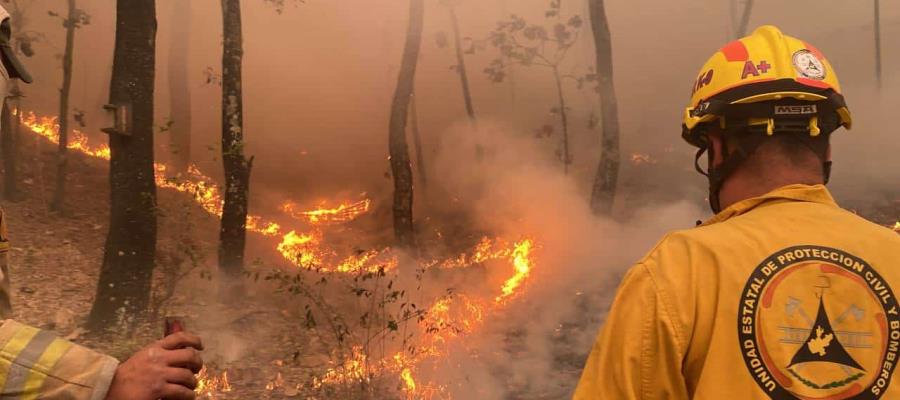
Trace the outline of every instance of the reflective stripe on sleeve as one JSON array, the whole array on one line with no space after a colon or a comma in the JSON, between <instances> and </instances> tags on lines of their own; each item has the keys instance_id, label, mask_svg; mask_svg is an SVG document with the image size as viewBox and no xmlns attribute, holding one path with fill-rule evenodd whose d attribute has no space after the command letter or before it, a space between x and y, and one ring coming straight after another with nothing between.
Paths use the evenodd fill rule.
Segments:
<instances>
[{"instance_id":1,"label":"reflective stripe on sleeve","mask_svg":"<svg viewBox=\"0 0 900 400\"><path fill-rule=\"evenodd\" d=\"M55 364L72 345L68 342L57 338L53 333L39 330L18 353L8 371L6 377L0 397L5 398L12 397L18 399L37 399L40 389Z\"/></svg>"},{"instance_id":2,"label":"reflective stripe on sleeve","mask_svg":"<svg viewBox=\"0 0 900 400\"><path fill-rule=\"evenodd\" d=\"M21 399L37 399L44 382L59 359L63 357L69 349L73 346L71 342L56 338L46 349L33 367L29 376L25 382L24 389L25 394Z\"/></svg>"},{"instance_id":3,"label":"reflective stripe on sleeve","mask_svg":"<svg viewBox=\"0 0 900 400\"><path fill-rule=\"evenodd\" d=\"M22 351L39 332L39 329L17 324L16 330L12 337L0 351L0 356L5 360L2 364L2 370L0 370L0 387L5 387L8 378L13 369L14 362ZM5 394L5 391L0 393Z\"/></svg>"}]
</instances>

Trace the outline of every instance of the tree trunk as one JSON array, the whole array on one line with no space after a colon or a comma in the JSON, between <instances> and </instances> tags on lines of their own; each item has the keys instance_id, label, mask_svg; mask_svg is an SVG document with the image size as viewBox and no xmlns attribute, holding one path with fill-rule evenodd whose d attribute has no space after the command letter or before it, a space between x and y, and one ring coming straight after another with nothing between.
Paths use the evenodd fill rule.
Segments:
<instances>
[{"instance_id":1,"label":"tree trunk","mask_svg":"<svg viewBox=\"0 0 900 400\"><path fill-rule=\"evenodd\" d=\"M607 214L611 212L616 192L620 163L620 140L617 104L613 76L612 50L611 37L603 0L590 0L589 4L596 52L596 56L598 87L601 104L601 125L602 133L600 159L592 190L591 207L595 214Z\"/></svg>"},{"instance_id":2,"label":"tree trunk","mask_svg":"<svg viewBox=\"0 0 900 400\"><path fill-rule=\"evenodd\" d=\"M68 0L68 15L64 22L66 30L66 45L63 58L63 83L60 93L59 130L59 138L57 158L57 172L55 189L50 208L55 211L64 212L65 186L68 165L67 153L69 122L69 103L72 81L73 55L77 13L75 0Z\"/></svg>"},{"instance_id":3,"label":"tree trunk","mask_svg":"<svg viewBox=\"0 0 900 400\"><path fill-rule=\"evenodd\" d=\"M16 145L12 128L13 122L13 117L12 112L8 104L8 98L4 97L2 107L2 113L0 113L0 147L2 150L4 177L4 187L3 189L4 199L11 201L16 199L18 195L16 161Z\"/></svg>"},{"instance_id":4,"label":"tree trunk","mask_svg":"<svg viewBox=\"0 0 900 400\"><path fill-rule=\"evenodd\" d=\"M408 119L410 100L413 90L424 21L424 0L410 0L410 11L407 35L397 85L392 103L389 131L389 147L390 161L394 184L394 191L393 212L395 236L399 246L410 248L415 245L413 221L413 179L408 146L406 138L406 126Z\"/></svg>"},{"instance_id":5,"label":"tree trunk","mask_svg":"<svg viewBox=\"0 0 900 400\"><path fill-rule=\"evenodd\" d=\"M880 90L882 86L882 63L881 40L880 6L880 0L874 0L874 35L875 57L875 71L877 87Z\"/></svg>"},{"instance_id":6,"label":"tree trunk","mask_svg":"<svg viewBox=\"0 0 900 400\"><path fill-rule=\"evenodd\" d=\"M225 180L224 204L220 232L219 255L219 268L231 275L238 275L243 271L249 186L252 160L245 159L243 149L242 81L242 60L243 56L240 0L222 0L223 24L224 36L222 70L222 151Z\"/></svg>"},{"instance_id":7,"label":"tree trunk","mask_svg":"<svg viewBox=\"0 0 900 400\"><path fill-rule=\"evenodd\" d=\"M564 173L568 175L569 167L572 161L572 158L570 154L569 137L568 116L566 108L567 108L562 85L562 80L558 68L554 67L553 71L558 94L558 104L559 110L563 133L562 138L562 151L561 160L564 166Z\"/></svg>"},{"instance_id":8,"label":"tree trunk","mask_svg":"<svg viewBox=\"0 0 900 400\"><path fill-rule=\"evenodd\" d=\"M463 94L466 111L470 122L474 129L477 122L470 88L462 45L462 41L459 26L458 18L453 5L449 5L449 9L454 36L456 56L457 60L456 70L459 75Z\"/></svg>"},{"instance_id":9,"label":"tree trunk","mask_svg":"<svg viewBox=\"0 0 900 400\"><path fill-rule=\"evenodd\" d=\"M155 42L156 32L155 0L117 0L117 24L110 97L111 104L130 104L132 108L132 124L129 135L110 134L109 142L111 151L110 170L110 224L96 296L88 321L88 327L93 330L109 330L120 324L130 328L135 317L146 310L149 298L154 261L157 230L156 208L156 187L154 181L154 117Z\"/></svg>"},{"instance_id":10,"label":"tree trunk","mask_svg":"<svg viewBox=\"0 0 900 400\"><path fill-rule=\"evenodd\" d=\"M740 38L745 36L748 28L749 20L752 10L754 0L745 0L744 8L738 25L735 34L736 38Z\"/></svg>"},{"instance_id":11,"label":"tree trunk","mask_svg":"<svg viewBox=\"0 0 900 400\"><path fill-rule=\"evenodd\" d=\"M420 131L419 128L417 106L415 92L410 97L410 118L411 128L413 135L416 154L416 168L419 176L419 180L423 188L427 188L427 177Z\"/></svg>"},{"instance_id":12,"label":"tree trunk","mask_svg":"<svg viewBox=\"0 0 900 400\"><path fill-rule=\"evenodd\" d=\"M171 114L170 145L176 171L182 172L186 170L191 161L191 133L192 125L191 92L189 76L189 47L191 31L191 0L182 2L172 2L172 24L173 28L170 44L168 76Z\"/></svg>"}]
</instances>

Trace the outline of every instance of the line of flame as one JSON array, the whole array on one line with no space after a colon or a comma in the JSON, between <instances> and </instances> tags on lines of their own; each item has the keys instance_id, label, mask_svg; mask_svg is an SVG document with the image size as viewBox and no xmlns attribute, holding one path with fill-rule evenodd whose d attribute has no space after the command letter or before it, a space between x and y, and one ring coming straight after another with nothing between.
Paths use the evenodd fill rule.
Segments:
<instances>
[{"instance_id":1,"label":"line of flame","mask_svg":"<svg viewBox=\"0 0 900 400\"><path fill-rule=\"evenodd\" d=\"M493 260L509 259L515 270L513 276L505 281L493 306L489 302L476 300L460 295L438 299L430 308L423 324L438 329L425 329L432 332L423 350L414 357L402 352L395 354L392 363L380 362L377 369L398 374L405 390L419 398L431 398L422 394L440 392L443 388L430 385L417 384L414 375L415 365L427 358L441 355L440 346L457 337L471 332L482 324L487 309L500 309L513 296L529 275L534 264L533 258L534 240L526 239L511 246L504 241L485 237L471 251L450 259L432 261L424 264L441 268L463 268ZM299 235L294 229L284 234L281 225L254 215L248 215L247 230L269 237L281 236L281 241L275 247L284 258L296 266L324 272L352 272L396 269L397 261L390 248L368 251L335 262L336 252L322 247L323 234L319 229ZM168 166L161 163L154 163L155 181L158 186L193 195L194 200L207 213L221 218L223 203L220 189L211 178L192 165L183 173L170 178ZM287 203L283 209L294 217L305 220L314 226L348 222L369 211L371 204L369 198L361 201L309 211L298 211L294 203ZM35 133L55 144L59 143L57 118L36 116L32 111L21 117L22 123ZM366 362L357 351L339 368L331 370L314 382L323 385L348 379L362 380L356 368ZM100 159L109 160L111 156L110 148L104 144L94 149L89 145L87 137L75 130L67 148ZM220 377L202 376L204 394L213 399L216 391L231 391L226 372ZM458 302L461 307L450 307Z\"/></svg>"}]
</instances>

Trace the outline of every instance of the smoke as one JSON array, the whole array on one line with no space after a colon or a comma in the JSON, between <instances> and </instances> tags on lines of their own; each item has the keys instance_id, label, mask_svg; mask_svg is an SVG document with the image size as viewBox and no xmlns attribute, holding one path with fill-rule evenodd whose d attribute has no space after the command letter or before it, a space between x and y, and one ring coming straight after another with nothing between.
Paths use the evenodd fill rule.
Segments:
<instances>
[{"instance_id":1,"label":"smoke","mask_svg":"<svg viewBox=\"0 0 900 400\"><path fill-rule=\"evenodd\" d=\"M617 221L592 215L586 196L570 176L563 174L561 163L548 155L530 135L518 134L508 126L490 122L481 124L477 133L459 126L446 132L434 169L444 189L463 200L459 203L473 205L470 217L475 229L489 229L503 237L530 236L537 240L536 264L519 297L504 310L487 316L484 328L454 346L440 363L433 379L448 385L456 398L502 399L514 394L510 389L525 390L532 394L544 394L548 398L562 398L569 395L622 273L635 262L668 230L689 227L705 212L693 204L682 202L642 210L626 220Z\"/></svg>"}]
</instances>

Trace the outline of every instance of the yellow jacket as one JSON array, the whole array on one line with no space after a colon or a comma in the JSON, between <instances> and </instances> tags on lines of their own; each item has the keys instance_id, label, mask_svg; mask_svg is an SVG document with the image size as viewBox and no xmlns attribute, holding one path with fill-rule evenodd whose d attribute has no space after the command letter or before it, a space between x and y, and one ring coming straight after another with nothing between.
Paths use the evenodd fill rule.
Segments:
<instances>
[{"instance_id":1,"label":"yellow jacket","mask_svg":"<svg viewBox=\"0 0 900 400\"><path fill-rule=\"evenodd\" d=\"M893 289L900 289L900 236L838 207L824 186L791 185L733 205L697 228L669 234L626 275L585 367L573 399L642 400L841 399L900 399L900 384L890 385L900 350L900 305Z\"/></svg>"},{"instance_id":2,"label":"yellow jacket","mask_svg":"<svg viewBox=\"0 0 900 400\"><path fill-rule=\"evenodd\" d=\"M0 321L0 398L6 399L11 398L26 400L39 399L104 400L118 364L116 359L96 352L57 337L52 333L27 326L11 320ZM8 307L9 291L7 264L9 246L6 225L2 210L0 210L0 271L0 311L7 312L4 306Z\"/></svg>"}]
</instances>

